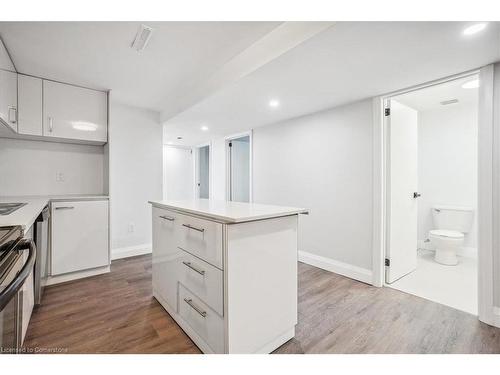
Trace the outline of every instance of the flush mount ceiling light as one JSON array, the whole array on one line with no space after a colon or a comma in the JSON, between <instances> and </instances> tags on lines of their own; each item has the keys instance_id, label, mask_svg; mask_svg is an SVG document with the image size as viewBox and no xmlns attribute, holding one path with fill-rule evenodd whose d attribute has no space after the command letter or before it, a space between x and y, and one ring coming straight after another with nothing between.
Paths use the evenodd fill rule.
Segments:
<instances>
[{"instance_id":1,"label":"flush mount ceiling light","mask_svg":"<svg viewBox=\"0 0 500 375\"><path fill-rule=\"evenodd\" d=\"M99 126L93 123L80 121L74 121L76 122L72 122L72 125L73 129L83 131L96 131L98 127Z\"/></svg>"},{"instance_id":2,"label":"flush mount ceiling light","mask_svg":"<svg viewBox=\"0 0 500 375\"><path fill-rule=\"evenodd\" d=\"M177 140L181 140L184 138L181 136L177 136Z\"/></svg>"},{"instance_id":3,"label":"flush mount ceiling light","mask_svg":"<svg viewBox=\"0 0 500 375\"><path fill-rule=\"evenodd\" d=\"M268 103L271 108L276 108L280 106L280 102L276 99L273 99L268 102L270 103Z\"/></svg>"},{"instance_id":4,"label":"flush mount ceiling light","mask_svg":"<svg viewBox=\"0 0 500 375\"><path fill-rule=\"evenodd\" d=\"M138 52L142 51L146 46L152 34L153 29L152 28L145 25L140 25L139 29L131 46L132 49L134 49Z\"/></svg>"},{"instance_id":5,"label":"flush mount ceiling light","mask_svg":"<svg viewBox=\"0 0 500 375\"><path fill-rule=\"evenodd\" d=\"M462 85L461 87L465 89L474 89L479 87L479 79L474 79L472 80L467 82Z\"/></svg>"},{"instance_id":6,"label":"flush mount ceiling light","mask_svg":"<svg viewBox=\"0 0 500 375\"><path fill-rule=\"evenodd\" d=\"M209 129L207 126L203 125L202 127L201 125L201 130L204 131L208 131Z\"/></svg>"},{"instance_id":7,"label":"flush mount ceiling light","mask_svg":"<svg viewBox=\"0 0 500 375\"><path fill-rule=\"evenodd\" d=\"M466 35L472 35L477 33L485 29L487 24L485 23L476 23L478 24L474 24L464 29L463 34Z\"/></svg>"}]
</instances>

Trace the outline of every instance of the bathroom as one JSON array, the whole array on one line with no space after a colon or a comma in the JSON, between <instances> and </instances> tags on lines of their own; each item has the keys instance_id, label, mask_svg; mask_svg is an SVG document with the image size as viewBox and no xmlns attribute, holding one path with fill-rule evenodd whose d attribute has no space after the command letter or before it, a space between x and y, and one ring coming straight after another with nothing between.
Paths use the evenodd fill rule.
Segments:
<instances>
[{"instance_id":1,"label":"bathroom","mask_svg":"<svg viewBox=\"0 0 500 375\"><path fill-rule=\"evenodd\" d=\"M416 167L416 179L400 176L416 184L416 189L410 203L412 212L407 231L399 229L396 223L389 226L396 236L404 236L404 239L394 239L393 248L402 243L413 244L415 235L417 239L417 255L415 260L409 249L409 260L404 271L397 276L387 277L386 285L396 289L477 315L477 274L478 254L477 250L478 226L477 222L478 172L478 95L479 80L477 75L467 75L456 79L391 97L390 147L397 158L397 147L403 148L406 157L411 154L410 161L390 160L389 170L396 173L403 168L406 174L412 173ZM397 198L399 182L395 176L388 184L397 187L390 192L392 205L399 205L403 202ZM397 124L406 129L401 132L396 129ZM401 133L405 138L400 145ZM408 133L408 125L414 129ZM401 217L394 214L395 221Z\"/></svg>"}]
</instances>

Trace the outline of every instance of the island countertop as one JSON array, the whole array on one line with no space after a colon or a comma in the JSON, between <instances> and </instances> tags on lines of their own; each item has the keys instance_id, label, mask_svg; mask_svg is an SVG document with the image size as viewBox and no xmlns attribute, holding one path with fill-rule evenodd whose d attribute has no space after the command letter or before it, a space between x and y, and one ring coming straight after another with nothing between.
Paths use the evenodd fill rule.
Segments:
<instances>
[{"instance_id":1,"label":"island countertop","mask_svg":"<svg viewBox=\"0 0 500 375\"><path fill-rule=\"evenodd\" d=\"M157 207L195 215L225 223L238 223L301 214L309 214L308 210L304 208L291 207L251 203L235 202L205 199L195 199L191 200L178 200L148 201L155 207Z\"/></svg>"}]
</instances>

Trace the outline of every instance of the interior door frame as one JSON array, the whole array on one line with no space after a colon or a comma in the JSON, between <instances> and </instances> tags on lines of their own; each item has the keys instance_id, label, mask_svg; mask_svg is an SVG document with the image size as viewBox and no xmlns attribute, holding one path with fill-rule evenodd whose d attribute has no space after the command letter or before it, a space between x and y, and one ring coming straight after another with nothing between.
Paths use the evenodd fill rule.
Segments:
<instances>
[{"instance_id":1,"label":"interior door frame","mask_svg":"<svg viewBox=\"0 0 500 375\"><path fill-rule=\"evenodd\" d=\"M226 191L226 200L230 201L231 188L230 155L229 144L232 140L240 138L247 136L249 137L249 203L253 203L253 130L249 130L244 132L233 134L224 138L225 142L225 175L226 185L225 183Z\"/></svg>"},{"instance_id":2,"label":"interior door frame","mask_svg":"<svg viewBox=\"0 0 500 375\"><path fill-rule=\"evenodd\" d=\"M500 245L500 235L496 234L494 228L500 228L500 173L497 167L500 160L500 139L495 139L494 134L499 134L500 128L499 121L494 121L493 104L494 92L494 65L490 65L390 93L373 98L373 211L372 286L381 287L385 285L385 255L388 223L387 219L388 189L388 167L387 150L390 144L386 118L384 114L386 102L391 98L402 94L465 77L479 74L481 85L479 91L478 124L478 262L478 316L480 320L488 324L500 327L500 314L495 314L494 300L493 253L494 245Z\"/></svg>"},{"instance_id":3,"label":"interior door frame","mask_svg":"<svg viewBox=\"0 0 500 375\"><path fill-rule=\"evenodd\" d=\"M212 141L199 144L193 147L194 154L193 161L193 171L194 175L193 179L194 185L194 198L199 200L199 189L197 183L198 171L199 167L198 163L199 153L200 148L209 146L209 199L213 199L213 156Z\"/></svg>"}]
</instances>

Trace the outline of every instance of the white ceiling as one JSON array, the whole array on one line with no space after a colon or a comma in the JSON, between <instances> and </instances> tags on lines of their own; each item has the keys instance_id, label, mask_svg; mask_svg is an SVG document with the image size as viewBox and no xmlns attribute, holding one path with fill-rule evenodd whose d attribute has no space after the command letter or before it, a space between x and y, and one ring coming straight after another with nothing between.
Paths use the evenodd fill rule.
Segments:
<instances>
[{"instance_id":1,"label":"white ceiling","mask_svg":"<svg viewBox=\"0 0 500 375\"><path fill-rule=\"evenodd\" d=\"M474 75L450 81L441 84L435 85L394 97L394 99L410 107L419 111L425 111L460 106L465 106L477 104L479 90L476 88L462 88L463 84L472 80L478 79L478 75ZM457 99L458 103L446 105L441 105L440 102L445 101L452 100Z\"/></svg>"},{"instance_id":2,"label":"white ceiling","mask_svg":"<svg viewBox=\"0 0 500 375\"><path fill-rule=\"evenodd\" d=\"M0 22L0 33L20 72L100 89L111 89L114 100L159 111L166 121L165 140L181 145L191 145L205 142L212 138L227 135L400 89L476 68L500 60L500 24L492 22L479 34L468 36L461 34L468 22L339 22L335 23L245 22L145 22L155 30L146 49L139 53L129 48L141 22ZM278 99L282 105L272 110L268 105L269 99ZM202 125L210 127L206 133L200 130ZM217 76L216 84L209 80Z\"/></svg>"},{"instance_id":3,"label":"white ceiling","mask_svg":"<svg viewBox=\"0 0 500 375\"><path fill-rule=\"evenodd\" d=\"M475 35L465 36L461 33L469 22L340 22L285 53L254 72L235 82L167 121L164 131L164 141L182 145L194 145L213 138L288 119L328 108L390 92L480 67L500 60L500 32L498 23L490 22L485 30ZM272 98L280 99L281 107L274 109L269 108L268 101ZM202 125L210 127L208 132L200 131ZM182 136L183 140L177 141L176 136Z\"/></svg>"},{"instance_id":4,"label":"white ceiling","mask_svg":"<svg viewBox=\"0 0 500 375\"><path fill-rule=\"evenodd\" d=\"M167 110L170 103L168 99L196 85L199 80L204 80L229 60L278 26L280 22L144 22L155 29L146 48L139 53L130 48L141 22L0 22L0 34L12 57L19 72L99 89L112 89L113 98L124 103L160 111Z\"/></svg>"}]
</instances>

